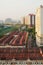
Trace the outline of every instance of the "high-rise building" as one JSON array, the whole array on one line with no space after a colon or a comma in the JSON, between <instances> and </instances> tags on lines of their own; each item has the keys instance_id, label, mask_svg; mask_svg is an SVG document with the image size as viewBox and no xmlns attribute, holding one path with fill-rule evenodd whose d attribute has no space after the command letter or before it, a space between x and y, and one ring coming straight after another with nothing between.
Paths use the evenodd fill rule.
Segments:
<instances>
[{"instance_id":1,"label":"high-rise building","mask_svg":"<svg viewBox=\"0 0 43 65\"><path fill-rule=\"evenodd\" d=\"M35 25L35 15L34 14L30 14L26 16L25 19L25 24L31 26Z\"/></svg>"},{"instance_id":2,"label":"high-rise building","mask_svg":"<svg viewBox=\"0 0 43 65\"><path fill-rule=\"evenodd\" d=\"M21 17L21 24L24 24L25 26L25 17Z\"/></svg>"},{"instance_id":3,"label":"high-rise building","mask_svg":"<svg viewBox=\"0 0 43 65\"><path fill-rule=\"evenodd\" d=\"M37 7L36 14L36 21L35 25L36 31L36 40L37 46L40 46L38 47L43 46L43 6L41 5L38 9Z\"/></svg>"},{"instance_id":4,"label":"high-rise building","mask_svg":"<svg viewBox=\"0 0 43 65\"><path fill-rule=\"evenodd\" d=\"M25 17L25 25L29 25L29 16L27 14Z\"/></svg>"}]
</instances>

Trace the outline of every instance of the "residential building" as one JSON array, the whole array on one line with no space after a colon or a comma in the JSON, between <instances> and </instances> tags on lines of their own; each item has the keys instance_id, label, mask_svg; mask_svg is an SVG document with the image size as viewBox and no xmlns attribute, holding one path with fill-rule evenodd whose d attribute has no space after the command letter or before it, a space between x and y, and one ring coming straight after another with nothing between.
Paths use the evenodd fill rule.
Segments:
<instances>
[{"instance_id":1,"label":"residential building","mask_svg":"<svg viewBox=\"0 0 43 65\"><path fill-rule=\"evenodd\" d=\"M25 26L25 17L21 17L21 24L24 24Z\"/></svg>"},{"instance_id":2,"label":"residential building","mask_svg":"<svg viewBox=\"0 0 43 65\"><path fill-rule=\"evenodd\" d=\"M36 32L36 40L37 46L41 47L42 45L43 47L43 6L41 5L38 9L37 7L36 14L36 20L35 24Z\"/></svg>"},{"instance_id":3,"label":"residential building","mask_svg":"<svg viewBox=\"0 0 43 65\"><path fill-rule=\"evenodd\" d=\"M25 25L34 26L35 24L35 14L30 14L26 16L25 19Z\"/></svg>"}]
</instances>

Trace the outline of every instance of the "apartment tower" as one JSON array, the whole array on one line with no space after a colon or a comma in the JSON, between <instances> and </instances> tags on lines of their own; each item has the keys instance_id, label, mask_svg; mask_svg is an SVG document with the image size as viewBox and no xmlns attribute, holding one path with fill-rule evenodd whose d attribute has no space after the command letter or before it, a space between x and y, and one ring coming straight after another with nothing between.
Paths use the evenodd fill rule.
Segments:
<instances>
[{"instance_id":1,"label":"apartment tower","mask_svg":"<svg viewBox=\"0 0 43 65\"><path fill-rule=\"evenodd\" d=\"M34 14L30 14L26 16L25 19L25 24L30 26L34 26L35 24L35 15Z\"/></svg>"},{"instance_id":2,"label":"apartment tower","mask_svg":"<svg viewBox=\"0 0 43 65\"><path fill-rule=\"evenodd\" d=\"M37 7L36 14L36 20L35 24L36 32L36 42L38 47L39 47L43 46L43 6L41 5L38 9Z\"/></svg>"}]
</instances>

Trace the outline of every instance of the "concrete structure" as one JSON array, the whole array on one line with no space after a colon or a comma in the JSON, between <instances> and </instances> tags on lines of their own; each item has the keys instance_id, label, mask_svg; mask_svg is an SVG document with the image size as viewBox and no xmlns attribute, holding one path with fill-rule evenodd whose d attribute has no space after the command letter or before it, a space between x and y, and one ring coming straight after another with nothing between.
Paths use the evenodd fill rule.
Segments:
<instances>
[{"instance_id":1,"label":"concrete structure","mask_svg":"<svg viewBox=\"0 0 43 65\"><path fill-rule=\"evenodd\" d=\"M34 60L30 61L32 60L20 60L22 61L18 60L20 61L14 59L12 60L6 60L8 61L4 60L5 61L1 60L0 61L0 65L43 65L43 61L41 60L36 60L38 61Z\"/></svg>"},{"instance_id":2,"label":"concrete structure","mask_svg":"<svg viewBox=\"0 0 43 65\"><path fill-rule=\"evenodd\" d=\"M30 14L26 16L25 19L25 24L31 26L35 25L35 15L34 14Z\"/></svg>"},{"instance_id":3,"label":"concrete structure","mask_svg":"<svg viewBox=\"0 0 43 65\"><path fill-rule=\"evenodd\" d=\"M35 28L36 26L36 42L39 47L42 46L43 46L43 6L41 5L36 11L36 21L35 26L36 24Z\"/></svg>"},{"instance_id":4,"label":"concrete structure","mask_svg":"<svg viewBox=\"0 0 43 65\"><path fill-rule=\"evenodd\" d=\"M29 15L25 16L25 25L29 25L29 16L27 16Z\"/></svg>"},{"instance_id":5,"label":"concrete structure","mask_svg":"<svg viewBox=\"0 0 43 65\"><path fill-rule=\"evenodd\" d=\"M21 17L21 24L24 24L25 26L25 17Z\"/></svg>"},{"instance_id":6,"label":"concrete structure","mask_svg":"<svg viewBox=\"0 0 43 65\"><path fill-rule=\"evenodd\" d=\"M22 61L13 59L11 60L6 60L8 61L4 60L0 60L0 65L32 65L29 63L33 63L37 61L33 61L27 60L28 61L24 60L20 60Z\"/></svg>"}]
</instances>

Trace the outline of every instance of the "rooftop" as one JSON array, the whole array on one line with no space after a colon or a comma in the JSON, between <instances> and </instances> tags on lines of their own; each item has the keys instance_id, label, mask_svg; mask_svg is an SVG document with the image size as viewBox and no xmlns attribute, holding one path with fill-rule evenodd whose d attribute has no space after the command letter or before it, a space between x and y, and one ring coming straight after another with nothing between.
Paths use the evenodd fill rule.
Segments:
<instances>
[{"instance_id":1,"label":"rooftop","mask_svg":"<svg viewBox=\"0 0 43 65\"><path fill-rule=\"evenodd\" d=\"M36 14L30 14L28 15L33 15L34 16Z\"/></svg>"}]
</instances>

